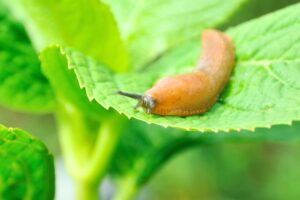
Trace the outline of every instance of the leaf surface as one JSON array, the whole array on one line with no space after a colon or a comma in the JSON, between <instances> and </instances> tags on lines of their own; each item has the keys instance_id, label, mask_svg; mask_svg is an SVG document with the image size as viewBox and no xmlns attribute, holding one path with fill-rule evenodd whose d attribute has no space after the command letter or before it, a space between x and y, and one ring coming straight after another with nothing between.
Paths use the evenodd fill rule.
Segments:
<instances>
[{"instance_id":1,"label":"leaf surface","mask_svg":"<svg viewBox=\"0 0 300 200\"><path fill-rule=\"evenodd\" d=\"M50 200L54 198L54 168L53 157L49 153L47 149L43 143L29 135L29 134L19 129L7 128L1 125L0 126L0 156L1 160L0 165L0 198L9 200L18 199L35 199Z\"/></svg>"},{"instance_id":2,"label":"leaf surface","mask_svg":"<svg viewBox=\"0 0 300 200\"><path fill-rule=\"evenodd\" d=\"M53 110L54 104L52 91L47 80L41 72L38 58L22 26L14 20L0 2L0 77L0 102L2 105L12 109L29 112L48 112Z\"/></svg>"},{"instance_id":3,"label":"leaf surface","mask_svg":"<svg viewBox=\"0 0 300 200\"><path fill-rule=\"evenodd\" d=\"M24 24L31 36L31 40L32 40L37 49L41 49L50 44L55 43L72 47L77 49L101 62L105 63L109 67L117 71L123 71L127 69L127 54L125 49L123 46L114 18L109 9L105 4L97 0L76 0L78 1L64 0L60 1L50 0L41 1L37 0L20 0L16 1L4 0L13 12Z\"/></svg>"},{"instance_id":4,"label":"leaf surface","mask_svg":"<svg viewBox=\"0 0 300 200\"><path fill-rule=\"evenodd\" d=\"M196 38L200 37L200 33L204 28L211 27L215 27L220 25L227 21L247 0L230 0L226 1L218 0L184 0L186 1L170 0L161 1L157 0L148 1L140 0L125 0L121 1L115 0L105 0L111 7L113 12L115 15L122 33L122 35L127 44L131 60L131 64L137 68L140 68L162 53L166 50L192 38Z\"/></svg>"}]
</instances>

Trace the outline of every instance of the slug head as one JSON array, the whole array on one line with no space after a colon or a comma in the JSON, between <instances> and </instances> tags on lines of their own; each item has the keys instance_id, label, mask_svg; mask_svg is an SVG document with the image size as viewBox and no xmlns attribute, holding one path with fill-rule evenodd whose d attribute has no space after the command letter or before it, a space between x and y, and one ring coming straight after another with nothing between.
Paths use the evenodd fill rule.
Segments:
<instances>
[{"instance_id":1,"label":"slug head","mask_svg":"<svg viewBox=\"0 0 300 200\"><path fill-rule=\"evenodd\" d=\"M118 90L117 94L125 96L130 98L137 99L138 101L137 105L135 107L136 110L138 107L142 107L147 113L151 113L155 106L156 106L156 102L151 96L147 95L142 95L130 93L119 91Z\"/></svg>"}]
</instances>

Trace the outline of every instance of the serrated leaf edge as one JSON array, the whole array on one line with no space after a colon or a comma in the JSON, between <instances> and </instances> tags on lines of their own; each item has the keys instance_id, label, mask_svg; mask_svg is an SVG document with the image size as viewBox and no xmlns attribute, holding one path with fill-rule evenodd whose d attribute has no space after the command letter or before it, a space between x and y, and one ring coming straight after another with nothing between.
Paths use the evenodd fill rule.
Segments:
<instances>
[{"instance_id":1,"label":"serrated leaf edge","mask_svg":"<svg viewBox=\"0 0 300 200\"><path fill-rule=\"evenodd\" d=\"M90 102L95 101L108 111L111 108L118 112L119 114L124 115L129 119L134 118L141 121L145 122L150 125L151 124L155 124L161 126L165 128L175 128L187 131L198 131L202 133L211 132L217 133L234 131L239 132L243 130L246 130L251 132L255 132L255 130L259 128L263 128L270 129L272 126L277 125L287 125L291 126L293 122L298 121L300 121L300 118L295 120L285 121L274 124L261 125L256 127L242 128L219 128L221 129L207 128L196 129L192 128L186 128L174 125L175 126L171 126L158 123L151 121L146 121L143 119L137 116L132 115L128 115L109 105L106 106L101 102L96 99L92 96L89 96L87 90L86 86L80 80L78 72L72 66L70 58L67 53L61 45L57 44L51 44L45 48L40 52L42 52L49 48L54 48L58 49L61 55L64 56L67 62L67 68L75 73L80 89L84 90Z\"/></svg>"}]
</instances>

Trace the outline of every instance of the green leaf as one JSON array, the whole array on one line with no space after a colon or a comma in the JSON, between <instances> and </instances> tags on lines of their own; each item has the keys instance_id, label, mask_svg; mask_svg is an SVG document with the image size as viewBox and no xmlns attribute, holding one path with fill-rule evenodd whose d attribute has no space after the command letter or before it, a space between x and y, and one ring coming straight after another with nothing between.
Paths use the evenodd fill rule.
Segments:
<instances>
[{"instance_id":1,"label":"green leaf","mask_svg":"<svg viewBox=\"0 0 300 200\"><path fill-rule=\"evenodd\" d=\"M19 199L35 199L50 200L54 198L54 168L53 157L49 153L47 149L42 142L38 141L27 133L19 129L7 128L0 125L0 160L1 158L0 167L0 199L12 200Z\"/></svg>"},{"instance_id":2,"label":"green leaf","mask_svg":"<svg viewBox=\"0 0 300 200\"><path fill-rule=\"evenodd\" d=\"M37 48L40 49L51 43L57 43L75 48L103 63L117 71L123 71L127 69L127 54L120 38L117 26L109 9L106 5L97 0L79 0L75 1L67 0L58 1L52 0L46 0L42 1L38 0L20 0L16 1L6 0L5 1L13 12L24 24L31 36L31 39Z\"/></svg>"},{"instance_id":3,"label":"green leaf","mask_svg":"<svg viewBox=\"0 0 300 200\"><path fill-rule=\"evenodd\" d=\"M300 3L272 14L245 24L233 29L228 32L234 40L237 60L234 72L225 90L218 101L209 112L202 115L189 116L184 118L173 116L163 117L149 114L133 108L136 101L116 95L116 91L121 90L130 92L143 93L160 77L167 75L191 71L197 59L198 50L200 45L196 42L184 46L171 52L155 63L150 69L157 72L146 72L139 74L114 74L102 65L78 52L65 48L58 50L64 52L56 59L66 59L73 65L63 66L74 70L81 87L84 87L90 100L94 99L105 108L111 107L130 118L131 117L150 123L154 123L166 127L174 127L188 130L207 131L222 131L246 129L251 129L259 127L269 127L275 124L289 124L294 120L299 120L300 112L299 106L300 101L299 78L299 57L300 37L298 33L300 29L299 23ZM52 49L45 49L44 54ZM285 38L288 33L290 38Z\"/></svg>"},{"instance_id":4,"label":"green leaf","mask_svg":"<svg viewBox=\"0 0 300 200\"><path fill-rule=\"evenodd\" d=\"M226 1L220 0L185 0L187 1L169 0L162 1L156 0L149 1L139 0L125 0L121 1L117 0L105 0L111 7L116 17L124 39L127 43L131 60L131 64L138 68L143 66L162 53L166 50L192 38L198 38L202 29L209 27L215 27L220 25L227 21L247 0L230 0Z\"/></svg>"},{"instance_id":5,"label":"green leaf","mask_svg":"<svg viewBox=\"0 0 300 200\"><path fill-rule=\"evenodd\" d=\"M12 109L29 112L48 112L53 110L54 103L52 91L46 78L42 75L38 58L22 26L14 20L0 2L0 77L0 104L9 108Z\"/></svg>"}]
</instances>

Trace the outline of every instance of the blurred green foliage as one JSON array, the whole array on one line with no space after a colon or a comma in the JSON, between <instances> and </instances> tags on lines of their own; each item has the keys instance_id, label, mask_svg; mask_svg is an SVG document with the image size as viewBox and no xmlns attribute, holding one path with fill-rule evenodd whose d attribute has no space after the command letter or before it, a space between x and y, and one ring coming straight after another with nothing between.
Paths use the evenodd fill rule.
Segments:
<instances>
[{"instance_id":1,"label":"blurred green foliage","mask_svg":"<svg viewBox=\"0 0 300 200\"><path fill-rule=\"evenodd\" d=\"M75 180L85 184L84 189L97 191L97 186L104 175L110 175L118 188L121 199L130 198L149 180L151 185L141 194L140 199L297 199L300 195L298 184L300 173L297 167L299 159L300 124L274 126L270 129L258 129L254 131L208 133L190 132L146 124L133 119L126 121L114 111L106 111L102 107L112 107L128 116L166 126L206 131L261 127L266 125L288 123L299 118L299 82L298 78L299 52L299 4L281 11L239 26L228 31L237 46L238 68L224 94L211 113L203 116L204 123L200 123L199 116L188 118L165 118L147 115L132 109L134 103L115 96L115 91L120 88L142 92L161 76L181 73L191 70L199 51L199 42L195 40L203 29L210 27L224 29L291 4L297 1L245 0L215 1L191 0L184 3L176 0L160 1L121 1L105 0L111 8L95 0L59 1L47 0L43 1L29 0L12 1L4 0L21 24L15 19L1 6L0 11L0 103L10 109L31 112L52 112L56 115L66 162L72 166L69 170ZM36 133L45 131L43 135L39 135L55 151L58 147L56 138L44 135L55 130L52 116L33 118L27 114L24 121L24 115L1 110L0 121L11 126L19 126ZM181 152L192 147L195 149L182 155L167 166L151 181L151 177L170 159ZM235 113L227 107L221 112L216 112L227 103L240 104L252 112L240 112L244 109L234 109ZM44 76L41 71L37 55L38 51L44 46L48 47L40 54ZM118 71L129 70L131 74L114 74L111 70ZM234 98L236 90L240 90L242 84L245 90ZM141 74L131 73L142 69L146 70ZM271 92L267 99L261 92ZM82 199L87 198L91 194L83 194ZM249 91L256 100L248 97ZM130 15L125 11L132 7ZM130 57L127 64L127 50ZM279 83L284 79L284 87ZM27 36L22 24L26 26ZM61 112L65 118L60 119ZM244 80L249 84L243 85ZM51 43L59 44L47 46Z\"/></svg>"},{"instance_id":2,"label":"blurred green foliage","mask_svg":"<svg viewBox=\"0 0 300 200\"><path fill-rule=\"evenodd\" d=\"M46 78L42 75L37 55L25 31L23 26L12 17L1 1L0 2L0 72L0 102L2 106L10 107L10 109L29 112L48 112L53 109L54 99L53 94Z\"/></svg>"},{"instance_id":3,"label":"blurred green foliage","mask_svg":"<svg viewBox=\"0 0 300 200\"><path fill-rule=\"evenodd\" d=\"M299 177L300 179L299 164L299 150L300 146L299 142L295 143L265 142L266 143L258 142L257 143L237 144L228 143L209 146L205 146L201 148L195 148L180 155L175 158L162 169L149 184L151 188L146 188L140 196L144 200L156 199L160 200L165 199L193 200L200 199L242 199L246 200L261 199L270 199L279 200L284 199L291 200L295 200L299 198L300 194ZM299 130L295 134L299 134Z\"/></svg>"}]
</instances>

